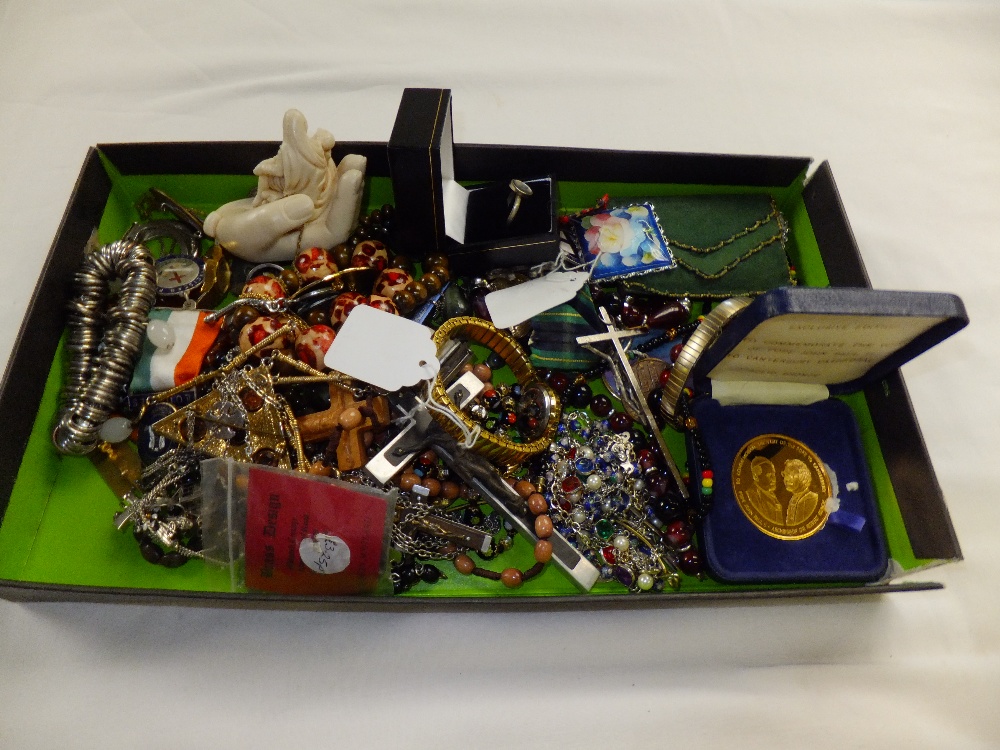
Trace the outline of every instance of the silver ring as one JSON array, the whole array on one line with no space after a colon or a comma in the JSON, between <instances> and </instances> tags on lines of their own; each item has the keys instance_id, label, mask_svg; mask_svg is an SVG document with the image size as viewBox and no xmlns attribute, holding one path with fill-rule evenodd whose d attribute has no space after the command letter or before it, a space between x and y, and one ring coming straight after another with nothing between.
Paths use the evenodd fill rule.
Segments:
<instances>
[{"instance_id":1,"label":"silver ring","mask_svg":"<svg viewBox=\"0 0 1000 750\"><path fill-rule=\"evenodd\" d=\"M516 179L512 179L509 184L509 188L512 192L514 200L509 214L506 220L506 224L509 225L513 222L521 206L522 198L529 197L534 193L531 187L521 180Z\"/></svg>"}]
</instances>

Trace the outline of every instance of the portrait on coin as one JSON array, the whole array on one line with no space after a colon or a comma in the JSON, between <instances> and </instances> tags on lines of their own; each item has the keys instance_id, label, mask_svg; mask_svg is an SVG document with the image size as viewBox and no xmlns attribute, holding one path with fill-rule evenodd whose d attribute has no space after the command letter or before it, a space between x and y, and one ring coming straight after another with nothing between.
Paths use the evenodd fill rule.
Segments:
<instances>
[{"instance_id":1,"label":"portrait on coin","mask_svg":"<svg viewBox=\"0 0 1000 750\"><path fill-rule=\"evenodd\" d=\"M785 520L785 510L776 495L777 481L777 472L771 460L761 455L757 455L751 460L750 467L754 486L747 491L748 498L752 506L768 521L775 524L783 524Z\"/></svg>"},{"instance_id":2,"label":"portrait on coin","mask_svg":"<svg viewBox=\"0 0 1000 750\"><path fill-rule=\"evenodd\" d=\"M805 522L815 511L819 502L819 495L811 490L812 474L806 463L799 459L795 458L785 461L782 473L783 482L786 490L792 495L788 504L785 522L788 526L795 526Z\"/></svg>"}]
</instances>

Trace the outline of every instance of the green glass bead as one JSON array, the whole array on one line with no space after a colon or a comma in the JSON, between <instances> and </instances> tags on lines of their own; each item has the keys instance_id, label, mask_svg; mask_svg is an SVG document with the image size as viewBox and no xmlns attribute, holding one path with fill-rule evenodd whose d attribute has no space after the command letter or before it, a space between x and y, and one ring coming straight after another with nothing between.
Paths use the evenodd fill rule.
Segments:
<instances>
[{"instance_id":1,"label":"green glass bead","mask_svg":"<svg viewBox=\"0 0 1000 750\"><path fill-rule=\"evenodd\" d=\"M595 528L598 535L602 540L607 540L614 534L615 530L612 522L606 519L601 519L596 523Z\"/></svg>"}]
</instances>

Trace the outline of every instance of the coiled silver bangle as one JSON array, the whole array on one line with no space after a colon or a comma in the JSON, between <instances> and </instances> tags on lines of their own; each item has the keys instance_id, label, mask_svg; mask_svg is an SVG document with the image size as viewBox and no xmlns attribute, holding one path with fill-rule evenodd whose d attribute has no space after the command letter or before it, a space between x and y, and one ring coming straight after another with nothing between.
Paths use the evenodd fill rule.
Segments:
<instances>
[{"instance_id":1,"label":"coiled silver bangle","mask_svg":"<svg viewBox=\"0 0 1000 750\"><path fill-rule=\"evenodd\" d=\"M148 314L156 299L156 276L152 256L142 244L127 240L120 240L87 253L74 279L75 295L69 306L66 348L70 359L59 419L53 433L53 442L58 450L68 455L82 455L91 451L98 443L100 427L117 407L142 349ZM117 303L109 308L112 280L122 281Z\"/></svg>"}]
</instances>

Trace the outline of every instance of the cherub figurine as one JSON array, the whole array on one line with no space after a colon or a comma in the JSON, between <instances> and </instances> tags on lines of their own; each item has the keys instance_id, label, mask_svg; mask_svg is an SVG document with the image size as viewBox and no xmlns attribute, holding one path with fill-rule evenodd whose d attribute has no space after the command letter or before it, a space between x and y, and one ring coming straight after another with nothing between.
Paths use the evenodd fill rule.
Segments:
<instances>
[{"instance_id":1,"label":"cherub figurine","mask_svg":"<svg viewBox=\"0 0 1000 750\"><path fill-rule=\"evenodd\" d=\"M283 142L276 155L259 163L253 171L259 177L256 197L227 203L209 215L204 222L204 231L235 256L253 262L284 262L292 260L300 249L315 247L329 248L346 241L358 218L367 158L357 155L347 155L336 166L330 154L336 140L327 130L319 129L309 137L305 116L297 110L291 109L285 113L283 123Z\"/></svg>"}]
</instances>

